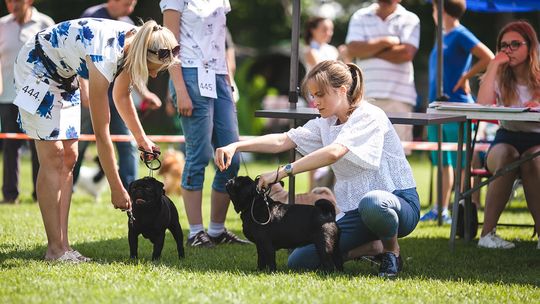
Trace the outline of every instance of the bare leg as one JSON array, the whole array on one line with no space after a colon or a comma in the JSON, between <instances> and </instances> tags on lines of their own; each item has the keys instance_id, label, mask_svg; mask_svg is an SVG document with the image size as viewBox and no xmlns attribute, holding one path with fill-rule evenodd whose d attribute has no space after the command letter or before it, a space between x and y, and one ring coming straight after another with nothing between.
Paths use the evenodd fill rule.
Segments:
<instances>
[{"instance_id":1,"label":"bare leg","mask_svg":"<svg viewBox=\"0 0 540 304\"><path fill-rule=\"evenodd\" d=\"M540 162L540 157L537 157L525 163L520 166L521 178L523 183L523 187L526 199L527 204L535 223L535 228L537 233L540 233ZM532 154L540 150L540 146L536 146L526 151L523 155Z\"/></svg>"},{"instance_id":2,"label":"bare leg","mask_svg":"<svg viewBox=\"0 0 540 304\"><path fill-rule=\"evenodd\" d=\"M484 221L481 236L484 236L495 228L499 218L508 200L512 189L513 183L517 176L517 171L512 171L494 180L488 188L486 197ZM519 154L515 148L507 144L498 144L492 147L488 155L487 162L488 167L491 172L495 172L499 169L519 158ZM532 187L539 187L537 185Z\"/></svg>"},{"instance_id":3,"label":"bare leg","mask_svg":"<svg viewBox=\"0 0 540 304\"><path fill-rule=\"evenodd\" d=\"M383 253L383 244L380 240L376 240L368 243L363 244L349 251L347 254L346 260L349 260L357 258L364 256L375 256L379 254Z\"/></svg>"},{"instance_id":4,"label":"bare leg","mask_svg":"<svg viewBox=\"0 0 540 304\"><path fill-rule=\"evenodd\" d=\"M397 235L387 240L382 240L383 250L383 252L391 252L398 256L400 255L400 248L398 242Z\"/></svg>"},{"instance_id":5,"label":"bare leg","mask_svg":"<svg viewBox=\"0 0 540 304\"><path fill-rule=\"evenodd\" d=\"M61 178L61 182L60 211L60 215L62 236L63 244L68 250L72 250L69 244L68 231L68 221L73 185L73 169L78 156L78 142L74 140L63 141L64 153L64 160Z\"/></svg>"},{"instance_id":6,"label":"bare leg","mask_svg":"<svg viewBox=\"0 0 540 304\"><path fill-rule=\"evenodd\" d=\"M43 220L48 242L47 249L45 256L46 259L55 259L63 255L68 249L63 241L62 234L62 226L60 201L62 184L62 173L64 166L64 153L62 141L35 141L40 165L40 167L37 178L36 190L39 205Z\"/></svg>"},{"instance_id":7,"label":"bare leg","mask_svg":"<svg viewBox=\"0 0 540 304\"><path fill-rule=\"evenodd\" d=\"M191 191L183 188L182 191L182 195L188 221L190 225L198 225L203 223L202 214L202 190L195 191Z\"/></svg>"},{"instance_id":8,"label":"bare leg","mask_svg":"<svg viewBox=\"0 0 540 304\"><path fill-rule=\"evenodd\" d=\"M211 221L215 223L224 223L226 218L228 208L230 200L229 194L212 190L211 195Z\"/></svg>"},{"instance_id":9,"label":"bare leg","mask_svg":"<svg viewBox=\"0 0 540 304\"><path fill-rule=\"evenodd\" d=\"M451 194L453 189L452 188L454 180L454 171L452 166L443 166L442 171L442 205L443 209L447 209L449 205Z\"/></svg>"}]
</instances>

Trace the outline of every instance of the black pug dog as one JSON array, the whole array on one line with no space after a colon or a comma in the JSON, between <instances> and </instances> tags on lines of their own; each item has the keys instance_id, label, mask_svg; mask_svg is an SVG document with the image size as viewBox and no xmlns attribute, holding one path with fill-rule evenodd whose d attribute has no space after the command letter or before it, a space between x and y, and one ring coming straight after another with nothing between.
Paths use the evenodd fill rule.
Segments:
<instances>
[{"instance_id":1,"label":"black pug dog","mask_svg":"<svg viewBox=\"0 0 540 304\"><path fill-rule=\"evenodd\" d=\"M226 187L237 213L239 213L243 224L243 234L256 245L258 257L258 270L264 270L267 266L271 272L276 270L275 251L284 248L290 249L310 244L314 244L320 259L322 269L326 271L343 270L343 261L338 247L339 239L339 229L335 221L335 212L334 205L329 201L325 199L318 200L314 205L291 205L273 201L271 198L257 190L257 182L246 176L239 176L228 181Z\"/></svg>"},{"instance_id":2,"label":"black pug dog","mask_svg":"<svg viewBox=\"0 0 540 304\"><path fill-rule=\"evenodd\" d=\"M179 258L184 258L183 233L179 221L178 211L173 203L164 193L164 184L152 177L146 177L133 181L129 186L129 193L132 204L132 214L134 219L130 218L128 226L129 227L128 236L131 258L137 258L138 244L138 237L140 233L154 244L153 248L152 259L156 260L160 258L164 244L166 228L170 230L177 244L177 249Z\"/></svg>"}]
</instances>

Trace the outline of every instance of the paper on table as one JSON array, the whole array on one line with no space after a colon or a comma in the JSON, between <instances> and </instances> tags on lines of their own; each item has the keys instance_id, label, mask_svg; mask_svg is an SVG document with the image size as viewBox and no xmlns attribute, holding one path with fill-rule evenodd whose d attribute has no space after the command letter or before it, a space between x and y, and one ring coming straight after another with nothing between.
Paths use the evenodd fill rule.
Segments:
<instances>
[{"instance_id":1,"label":"paper on table","mask_svg":"<svg viewBox=\"0 0 540 304\"><path fill-rule=\"evenodd\" d=\"M434 102L429 105L430 108L435 108L441 110L451 110L474 111L497 112L526 112L531 110L531 108L523 107L511 107L491 106L487 106L474 103L469 103L447 102Z\"/></svg>"}]
</instances>

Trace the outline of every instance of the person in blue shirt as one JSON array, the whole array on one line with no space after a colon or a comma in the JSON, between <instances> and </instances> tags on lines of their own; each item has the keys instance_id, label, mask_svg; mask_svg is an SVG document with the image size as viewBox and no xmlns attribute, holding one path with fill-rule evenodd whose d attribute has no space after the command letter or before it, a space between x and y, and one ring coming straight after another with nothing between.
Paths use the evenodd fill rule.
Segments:
<instances>
[{"instance_id":1,"label":"person in blue shirt","mask_svg":"<svg viewBox=\"0 0 540 304\"><path fill-rule=\"evenodd\" d=\"M477 39L467 28L460 24L460 19L466 10L466 0L445 0L442 10L443 34L443 98L453 102L474 103L469 84L469 79L479 73L485 70L490 61L494 56L490 49ZM453 168L456 166L457 152L443 151L442 198L442 214L444 222L451 223L451 218L448 209L454 176ZM429 68L429 101L433 102L442 96L437 96L436 88L437 56L438 58L436 43L430 55ZM443 142L457 142L458 136L458 123L442 125ZM421 221L434 220L438 217L436 207L422 216ZM428 126L428 140L437 142L437 126ZM433 17L436 24L437 22L438 2L433 0ZM438 160L434 151L431 158L434 165L438 165ZM473 56L478 60L472 65Z\"/></svg>"}]
</instances>

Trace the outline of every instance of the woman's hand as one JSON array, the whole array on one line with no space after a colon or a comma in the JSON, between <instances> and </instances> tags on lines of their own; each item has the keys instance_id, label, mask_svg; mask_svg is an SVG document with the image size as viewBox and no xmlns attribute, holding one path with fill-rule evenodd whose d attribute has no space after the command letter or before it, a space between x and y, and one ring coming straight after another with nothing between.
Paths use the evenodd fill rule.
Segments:
<instances>
[{"instance_id":1,"label":"woman's hand","mask_svg":"<svg viewBox=\"0 0 540 304\"><path fill-rule=\"evenodd\" d=\"M502 52L498 52L495 56L491 61L490 65L493 64L497 65L498 66L508 63L510 59L508 55L506 53Z\"/></svg>"},{"instance_id":2,"label":"woman's hand","mask_svg":"<svg viewBox=\"0 0 540 304\"><path fill-rule=\"evenodd\" d=\"M176 90L177 102L177 110L179 115L188 117L192 115L193 107L192 101L188 93L180 90Z\"/></svg>"},{"instance_id":3,"label":"woman's hand","mask_svg":"<svg viewBox=\"0 0 540 304\"><path fill-rule=\"evenodd\" d=\"M259 176L258 189L263 190L267 189L270 185L279 182L284 176L282 177L280 173L283 170L276 170L278 171L273 171L266 173L264 173Z\"/></svg>"},{"instance_id":4,"label":"woman's hand","mask_svg":"<svg viewBox=\"0 0 540 304\"><path fill-rule=\"evenodd\" d=\"M229 144L229 145L216 149L214 160L215 163L219 170L222 171L226 170L230 165L232 161L232 159L236 151L236 146L233 144Z\"/></svg>"},{"instance_id":5,"label":"woman's hand","mask_svg":"<svg viewBox=\"0 0 540 304\"><path fill-rule=\"evenodd\" d=\"M138 143L139 150L141 151L141 158L145 161L150 161L156 158L153 153L158 153L159 155L161 149L146 136L144 136L142 141Z\"/></svg>"},{"instance_id":6,"label":"woman's hand","mask_svg":"<svg viewBox=\"0 0 540 304\"><path fill-rule=\"evenodd\" d=\"M111 199L113 206L117 209L126 210L130 210L131 208L131 202L130 197L127 191L122 187L119 188L121 189L111 189Z\"/></svg>"}]
</instances>

